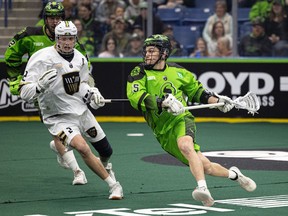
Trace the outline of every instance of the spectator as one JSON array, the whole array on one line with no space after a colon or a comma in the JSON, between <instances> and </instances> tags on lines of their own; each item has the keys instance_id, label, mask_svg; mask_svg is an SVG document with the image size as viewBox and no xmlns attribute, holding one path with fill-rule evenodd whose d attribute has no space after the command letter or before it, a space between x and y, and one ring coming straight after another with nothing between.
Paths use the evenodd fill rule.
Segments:
<instances>
[{"instance_id":1,"label":"spectator","mask_svg":"<svg viewBox=\"0 0 288 216\"><path fill-rule=\"evenodd\" d=\"M215 57L227 57L232 56L233 53L232 52L231 44L230 43L230 39L224 36L225 37L222 37L218 38L217 43L217 47L215 55Z\"/></svg>"},{"instance_id":2,"label":"spectator","mask_svg":"<svg viewBox=\"0 0 288 216\"><path fill-rule=\"evenodd\" d=\"M171 51L172 49L170 56L175 57L180 57L187 56L186 50L185 52L181 46L181 44L177 41L173 35L167 35L168 39L169 38L171 45Z\"/></svg>"},{"instance_id":3,"label":"spectator","mask_svg":"<svg viewBox=\"0 0 288 216\"><path fill-rule=\"evenodd\" d=\"M209 57L210 55L208 51L207 44L205 40L201 37L199 37L196 41L194 52L190 54L190 57L197 57L195 58L204 57Z\"/></svg>"},{"instance_id":4,"label":"spectator","mask_svg":"<svg viewBox=\"0 0 288 216\"><path fill-rule=\"evenodd\" d=\"M73 20L76 16L76 8L74 8L74 6L70 1L66 0L67 1L63 1L63 5L65 10L65 20Z\"/></svg>"},{"instance_id":5,"label":"spectator","mask_svg":"<svg viewBox=\"0 0 288 216\"><path fill-rule=\"evenodd\" d=\"M143 38L135 33L130 37L129 42L128 48L126 52L124 52L124 56L127 57L142 57L142 46Z\"/></svg>"},{"instance_id":6,"label":"spectator","mask_svg":"<svg viewBox=\"0 0 288 216\"><path fill-rule=\"evenodd\" d=\"M103 40L103 46L100 53L99 53L98 57L103 58L124 57L123 56L123 54L118 52L117 47L117 40L111 35L106 37Z\"/></svg>"},{"instance_id":7,"label":"spectator","mask_svg":"<svg viewBox=\"0 0 288 216\"><path fill-rule=\"evenodd\" d=\"M182 56L186 56L187 54L183 49L179 41L178 42L174 36L174 31L173 26L168 24L164 28L162 34L167 36L170 40L172 48L171 56L178 57Z\"/></svg>"},{"instance_id":8,"label":"spectator","mask_svg":"<svg viewBox=\"0 0 288 216\"><path fill-rule=\"evenodd\" d=\"M144 37L144 33L141 26L139 25L133 25L132 30L132 34L136 33L137 35L138 33L139 37L140 35L143 40L145 36Z\"/></svg>"},{"instance_id":9,"label":"spectator","mask_svg":"<svg viewBox=\"0 0 288 216\"><path fill-rule=\"evenodd\" d=\"M127 21L126 21L124 17L125 10L126 9L121 6L117 6L114 13L112 14L110 18L111 20L111 24L113 23L115 19L120 17L124 20L125 20L126 27L126 30L130 32L132 32L132 28L131 24ZM109 32L111 30L111 26L109 26L108 28Z\"/></svg>"},{"instance_id":10,"label":"spectator","mask_svg":"<svg viewBox=\"0 0 288 216\"><path fill-rule=\"evenodd\" d=\"M224 36L228 38L229 38L231 46L232 44L232 37L231 39L230 35L226 35L224 25L221 20L217 21L213 24L212 29L211 36L211 40L207 42L207 45L208 51L212 56L215 55L217 47L217 43L218 39Z\"/></svg>"},{"instance_id":11,"label":"spectator","mask_svg":"<svg viewBox=\"0 0 288 216\"><path fill-rule=\"evenodd\" d=\"M117 17L112 23L112 29L110 32L106 33L103 39L102 46L103 48L104 40L108 37L112 36L116 39L118 46L117 45L118 52L122 53L126 50L128 43L129 37L130 39L131 34L125 31L126 29L126 24L125 20L121 17Z\"/></svg>"},{"instance_id":12,"label":"spectator","mask_svg":"<svg viewBox=\"0 0 288 216\"><path fill-rule=\"evenodd\" d=\"M182 7L183 5L183 0L167 0L166 4L159 5L158 8L159 9L166 9L171 8Z\"/></svg>"},{"instance_id":13,"label":"spectator","mask_svg":"<svg viewBox=\"0 0 288 216\"><path fill-rule=\"evenodd\" d=\"M83 31L81 35L83 37L89 38L93 38L94 42L94 46L95 48L94 52L92 56L96 56L99 50L102 40L103 35L101 27L101 23L95 20L92 13L92 6L89 4L82 4L78 6L78 17L81 21L83 27Z\"/></svg>"},{"instance_id":14,"label":"spectator","mask_svg":"<svg viewBox=\"0 0 288 216\"><path fill-rule=\"evenodd\" d=\"M172 25L168 24L169 25L164 26L162 34L167 36L170 35L174 36L174 30Z\"/></svg>"},{"instance_id":15,"label":"spectator","mask_svg":"<svg viewBox=\"0 0 288 216\"><path fill-rule=\"evenodd\" d=\"M120 0L101 0L96 10L96 15L95 13L96 20L103 24L105 26L111 26L111 16L115 11L115 9L119 6L123 7L124 8L126 7L126 3L124 1Z\"/></svg>"},{"instance_id":16,"label":"spectator","mask_svg":"<svg viewBox=\"0 0 288 216\"><path fill-rule=\"evenodd\" d=\"M95 45L94 38L83 35L83 27L80 19L74 19L73 22L77 29L77 36L79 43L81 43L84 47L86 51L88 56L95 56L99 48L97 50L97 47Z\"/></svg>"},{"instance_id":17,"label":"spectator","mask_svg":"<svg viewBox=\"0 0 288 216\"><path fill-rule=\"evenodd\" d=\"M256 17L252 22L252 30L251 34L248 34L242 37L239 44L239 56L254 57L267 57L272 56L272 43L269 39L267 35L265 34L264 23L264 19L261 17Z\"/></svg>"},{"instance_id":18,"label":"spectator","mask_svg":"<svg viewBox=\"0 0 288 216\"><path fill-rule=\"evenodd\" d=\"M215 12L214 14L210 16L206 22L203 32L203 37L207 43L208 44L208 48L212 40L212 34L213 26L215 22L220 21L223 23L225 34L225 36L228 36L232 38L233 28L233 20L232 16L228 13L225 11L227 11L227 7L226 2L222 0L218 0L215 4Z\"/></svg>"},{"instance_id":19,"label":"spectator","mask_svg":"<svg viewBox=\"0 0 288 216\"><path fill-rule=\"evenodd\" d=\"M148 6L147 2L142 2L140 5L140 14L136 19L134 23L134 25L140 25L143 31L145 36L147 36L147 10ZM161 34L163 31L164 25L162 21L159 16L155 15L155 13L153 13L153 34Z\"/></svg>"},{"instance_id":20,"label":"spectator","mask_svg":"<svg viewBox=\"0 0 288 216\"><path fill-rule=\"evenodd\" d=\"M288 35L288 21L287 16L284 9L284 5L281 2L281 0L273 0L272 8L268 16L265 20L265 31L267 35L271 41L273 45L273 56L288 56L288 49L287 45Z\"/></svg>"},{"instance_id":21,"label":"spectator","mask_svg":"<svg viewBox=\"0 0 288 216\"><path fill-rule=\"evenodd\" d=\"M130 23L130 25L134 25L135 20L140 14L140 4L144 1L142 0L129 0L129 4L126 9L124 13L124 19Z\"/></svg>"}]
</instances>

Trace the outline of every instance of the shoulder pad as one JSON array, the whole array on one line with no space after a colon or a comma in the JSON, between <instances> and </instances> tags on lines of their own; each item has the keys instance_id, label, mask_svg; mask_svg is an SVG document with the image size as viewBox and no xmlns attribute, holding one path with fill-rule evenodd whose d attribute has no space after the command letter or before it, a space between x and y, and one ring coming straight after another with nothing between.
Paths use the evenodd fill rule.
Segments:
<instances>
[{"instance_id":1,"label":"shoulder pad","mask_svg":"<svg viewBox=\"0 0 288 216\"><path fill-rule=\"evenodd\" d=\"M167 64L169 67L173 67L180 68L184 69L184 67L177 64L178 63L171 62L167 62Z\"/></svg>"},{"instance_id":2,"label":"shoulder pad","mask_svg":"<svg viewBox=\"0 0 288 216\"><path fill-rule=\"evenodd\" d=\"M138 80L143 78L146 74L144 69L144 65L142 63L140 64L133 69L128 77L128 81L131 82L135 81L133 80Z\"/></svg>"},{"instance_id":3,"label":"shoulder pad","mask_svg":"<svg viewBox=\"0 0 288 216\"><path fill-rule=\"evenodd\" d=\"M42 27L27 27L23 29L15 35L13 39L18 40L19 40L25 37L35 35L44 35L44 33Z\"/></svg>"}]
</instances>

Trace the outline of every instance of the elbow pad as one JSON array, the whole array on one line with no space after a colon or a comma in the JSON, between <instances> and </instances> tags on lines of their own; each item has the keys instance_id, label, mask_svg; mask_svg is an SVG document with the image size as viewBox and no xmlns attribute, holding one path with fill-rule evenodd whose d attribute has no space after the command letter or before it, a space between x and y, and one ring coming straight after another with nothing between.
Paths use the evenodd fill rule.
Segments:
<instances>
[{"instance_id":1,"label":"elbow pad","mask_svg":"<svg viewBox=\"0 0 288 216\"><path fill-rule=\"evenodd\" d=\"M201 95L200 98L200 102L204 104L208 104L208 100L212 95L213 97L213 93L207 90L204 90Z\"/></svg>"}]
</instances>

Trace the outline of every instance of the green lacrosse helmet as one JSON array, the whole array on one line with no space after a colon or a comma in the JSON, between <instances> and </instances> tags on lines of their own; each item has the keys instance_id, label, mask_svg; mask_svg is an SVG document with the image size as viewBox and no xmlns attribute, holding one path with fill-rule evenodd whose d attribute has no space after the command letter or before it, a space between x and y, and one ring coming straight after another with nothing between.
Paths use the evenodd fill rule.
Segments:
<instances>
[{"instance_id":1,"label":"green lacrosse helmet","mask_svg":"<svg viewBox=\"0 0 288 216\"><path fill-rule=\"evenodd\" d=\"M144 42L143 53L143 57L145 57L144 54L146 53L145 50L147 46L156 46L159 50L161 55L162 54L166 51L166 56L165 60L170 56L171 52L171 45L170 40L166 35L156 34L154 35L152 35L147 38L146 39Z\"/></svg>"},{"instance_id":2,"label":"green lacrosse helmet","mask_svg":"<svg viewBox=\"0 0 288 216\"><path fill-rule=\"evenodd\" d=\"M45 7L44 10L44 19L48 18L46 17L51 17L56 16L61 17L64 21L65 17L65 12L63 4L61 2L57 2L53 1L55 2L48 2Z\"/></svg>"}]
</instances>

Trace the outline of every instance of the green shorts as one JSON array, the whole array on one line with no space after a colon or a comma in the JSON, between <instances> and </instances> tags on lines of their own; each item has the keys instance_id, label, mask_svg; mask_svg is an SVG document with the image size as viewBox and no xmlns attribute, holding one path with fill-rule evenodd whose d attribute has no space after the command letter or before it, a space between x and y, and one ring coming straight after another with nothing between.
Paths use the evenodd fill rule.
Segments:
<instances>
[{"instance_id":1,"label":"green shorts","mask_svg":"<svg viewBox=\"0 0 288 216\"><path fill-rule=\"evenodd\" d=\"M183 136L191 136L193 139L195 152L200 151L200 147L196 142L196 127L193 116L184 116L186 117L180 119L166 134L158 134L156 137L162 148L167 152L185 164L188 165L188 160L183 156L178 147L177 142L178 138L182 137Z\"/></svg>"}]
</instances>

